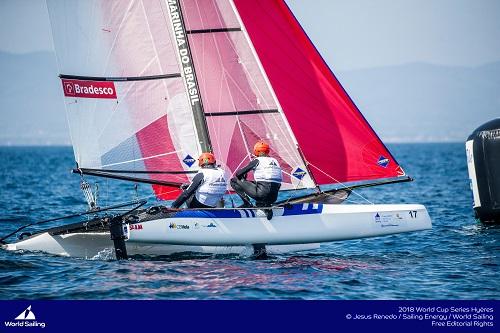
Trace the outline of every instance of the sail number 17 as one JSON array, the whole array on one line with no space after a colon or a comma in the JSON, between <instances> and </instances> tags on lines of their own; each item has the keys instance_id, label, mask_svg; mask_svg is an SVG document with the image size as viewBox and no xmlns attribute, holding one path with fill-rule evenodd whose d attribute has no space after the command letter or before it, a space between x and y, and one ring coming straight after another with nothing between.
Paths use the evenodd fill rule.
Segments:
<instances>
[{"instance_id":1,"label":"sail number 17","mask_svg":"<svg viewBox=\"0 0 500 333\"><path fill-rule=\"evenodd\" d=\"M413 211L409 211L409 216L410 214L411 218L416 218L417 216L417 211L415 210Z\"/></svg>"}]
</instances>

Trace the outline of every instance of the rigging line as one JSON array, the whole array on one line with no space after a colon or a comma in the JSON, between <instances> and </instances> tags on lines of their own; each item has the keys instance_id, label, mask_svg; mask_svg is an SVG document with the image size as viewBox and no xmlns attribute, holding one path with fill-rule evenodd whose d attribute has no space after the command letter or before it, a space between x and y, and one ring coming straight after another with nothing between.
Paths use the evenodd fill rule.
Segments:
<instances>
[{"instance_id":1,"label":"rigging line","mask_svg":"<svg viewBox=\"0 0 500 333\"><path fill-rule=\"evenodd\" d=\"M307 33L293 13L288 5L284 2L284 7L286 7L297 24L301 31L302 29L303 34L308 40L312 48L317 54L319 58L323 64L329 71L331 75L341 89L345 96L348 102L361 117L367 127L376 138L378 142L386 151L395 163L399 165L396 159L392 154L368 121L349 94L326 61L314 44Z\"/></svg>"},{"instance_id":2,"label":"rigging line","mask_svg":"<svg viewBox=\"0 0 500 333\"><path fill-rule=\"evenodd\" d=\"M290 131L284 131L276 117L271 117L277 127L281 133L282 137L286 140L286 144L290 145L295 146L295 143L290 142ZM273 110L263 110L260 112L255 113L280 113L280 118L283 122L284 115L277 109ZM293 156L293 154L290 154L285 144L280 141L282 140L274 140L274 137L271 141L278 141L276 142L282 145L283 151L289 155ZM250 104L251 103L237 83L231 76L229 76ZM256 83L250 75L248 77L251 83L256 87L257 87ZM242 61L241 64L244 70L248 74L250 73ZM265 128L269 131L269 128L264 120L265 119L261 119ZM251 111L243 111L242 114L246 114L251 113ZM261 95L262 99L264 99L262 94L258 88L257 90ZM294 163L298 165L301 163ZM234 48L232 49L236 52Z\"/></svg>"},{"instance_id":3,"label":"rigging line","mask_svg":"<svg viewBox=\"0 0 500 333\"><path fill-rule=\"evenodd\" d=\"M135 207L124 214L122 216L127 214L141 207L148 202L144 200L138 202L134 201L102 208L98 210L92 211L86 211L81 213L77 213L69 215L31 223L25 225L12 232L7 235L0 238L0 243L5 244L5 240L20 231L31 226L39 225L66 219L78 217L101 212L129 206L135 205Z\"/></svg>"},{"instance_id":4,"label":"rigging line","mask_svg":"<svg viewBox=\"0 0 500 333\"><path fill-rule=\"evenodd\" d=\"M151 43L153 47L154 52L156 56L158 67L161 73L165 72L162 66L159 55L153 36L150 26L147 14L145 8L143 0L141 0L141 5L146 22L146 23L151 40ZM165 81L163 81L163 85L168 99L170 99L170 96L168 91L167 86ZM178 77L181 77L181 74L179 73Z\"/></svg>"},{"instance_id":5,"label":"rigging line","mask_svg":"<svg viewBox=\"0 0 500 333\"><path fill-rule=\"evenodd\" d=\"M215 121L214 119L210 117L210 121L214 130L215 138L217 146L218 152L221 152L221 146L219 134L215 126ZM220 107L221 101L221 94L223 82L222 78L220 83L219 90L218 109L220 110L221 106ZM206 78L207 77L203 76L203 83L205 86L206 82ZM203 68L205 65L205 57L202 57L203 61ZM204 50L204 40L203 38L202 50Z\"/></svg>"},{"instance_id":6,"label":"rigging line","mask_svg":"<svg viewBox=\"0 0 500 333\"><path fill-rule=\"evenodd\" d=\"M167 20L163 6L162 7L163 1L159 0L160 4L161 12L164 19L165 26L168 32L168 36L170 44L173 48L175 41L172 40L172 36L169 28L170 26ZM159 56L155 44L155 51L157 55L160 68L160 69L163 73L163 70ZM165 87L167 94L167 95L170 100L170 94L166 86ZM149 23L148 21L148 28L152 39L152 35ZM177 67L177 69L182 70L178 67L179 65L176 60L175 63ZM183 78L182 77L182 74L179 73L179 77ZM192 126L195 126L194 122ZM144 9L144 5L143 3L143 7ZM168 110L167 113L168 115Z\"/></svg>"},{"instance_id":7,"label":"rigging line","mask_svg":"<svg viewBox=\"0 0 500 333\"><path fill-rule=\"evenodd\" d=\"M202 68L205 68L206 63L205 50L206 40L202 35L201 40L201 49L202 57L201 55ZM218 152L221 152L221 147L220 136L217 130L215 130L214 130L215 138L217 146ZM202 21L202 26L205 26L205 22L203 22L203 17L198 1L195 1L196 8L198 12L198 14ZM218 110L220 110L220 106L222 94L221 95L222 90L223 80L221 79L219 91ZM203 87L207 87L207 76L203 75L201 78L203 81ZM209 119L213 127L215 129L215 120ZM210 104L209 106L210 99L207 98L207 108L210 109ZM189 41L192 39L188 36L185 37ZM207 119L206 117L205 115L205 119ZM194 42L193 45L194 47ZM194 57L193 60L194 62ZM200 93L201 95L201 90Z\"/></svg>"},{"instance_id":8,"label":"rigging line","mask_svg":"<svg viewBox=\"0 0 500 333\"><path fill-rule=\"evenodd\" d=\"M113 111L110 116L106 121L105 125L103 126L101 131L96 138L100 139L110 124L111 122L118 113L118 112L115 111L123 104L117 103L113 106ZM128 96L131 90L135 87L136 83L137 82L133 81L132 82L128 88L128 89L124 91L123 95L121 96L121 100L125 100ZM141 74L145 72L154 61L156 59L154 58L153 57L139 74ZM95 112L95 107L94 110ZM148 125L144 126L145 127Z\"/></svg>"},{"instance_id":9,"label":"rigging line","mask_svg":"<svg viewBox=\"0 0 500 333\"><path fill-rule=\"evenodd\" d=\"M47 1L44 1L47 17L49 18L50 28L51 33L50 34L50 38L52 49L54 52L56 63L57 68L59 73L61 70L61 61L59 58L58 52L55 52L56 50L54 38L54 34L51 17ZM70 124L68 108L68 104L70 104L71 103L66 103L66 99L64 96L64 94L60 94L62 102L64 103L65 111L65 115L67 128L71 128ZM74 148L75 146L74 133L70 130L69 133L71 144ZM78 156L77 150L74 150L76 156L77 154Z\"/></svg>"},{"instance_id":10,"label":"rigging line","mask_svg":"<svg viewBox=\"0 0 500 333\"><path fill-rule=\"evenodd\" d=\"M100 133L98 137L100 139L111 122L115 115L116 117L117 112L113 112L109 119L107 121L105 126ZM134 81L127 90L126 90L121 99L123 100L128 97L129 94L136 84ZM145 66L143 70L139 73L141 74L145 72L157 58L153 57ZM164 116L165 115L163 115L159 117L150 122L140 129L138 130L141 130L150 124ZM113 110L114 111L121 105L117 104L116 104Z\"/></svg>"},{"instance_id":11,"label":"rigging line","mask_svg":"<svg viewBox=\"0 0 500 333\"><path fill-rule=\"evenodd\" d=\"M248 157L251 158L251 155L248 144L248 141L242 129L239 117L240 116L236 115L237 124L241 134L244 141L245 147L247 151ZM237 109L229 86L229 82L227 80L226 70L223 65L222 67L223 71L223 77L226 77L226 80L227 90L229 94L230 100L234 110L236 110ZM220 64L223 64L222 57L216 39L215 41L215 36L212 36L217 53L218 58Z\"/></svg>"},{"instance_id":12,"label":"rigging line","mask_svg":"<svg viewBox=\"0 0 500 333\"><path fill-rule=\"evenodd\" d=\"M249 82L249 86L254 94L256 89L257 93L264 102L265 99L263 93L259 88L253 77L247 67L245 63L238 56L239 63L243 69L246 74L246 77ZM285 132L279 123L275 116L271 118L275 123L286 143L292 147L295 147L296 143L290 142L290 130ZM250 105L252 105L252 103L238 84L230 75L229 77L240 91ZM229 37L229 34L226 34L226 38L228 43L231 47L236 55L238 55L235 45ZM278 141L277 143L281 145L285 153L290 156L295 156L290 153L285 144L280 141L282 140L273 140L274 141ZM266 122L261 117L264 127L269 131L269 126L266 126ZM284 115L276 109L276 112L280 113L280 117L283 122ZM255 60L258 68L258 64L256 59L256 55L252 53L254 62ZM268 92L270 92L270 87L266 84ZM294 164L300 165L297 161L293 161ZM259 67L260 74L263 75L262 71ZM300 155L295 157L300 159ZM263 76L264 82L265 84L266 82Z\"/></svg>"},{"instance_id":13,"label":"rigging line","mask_svg":"<svg viewBox=\"0 0 500 333\"><path fill-rule=\"evenodd\" d=\"M135 0L131 0L128 5L124 13L112 42L105 60L104 65L102 69L103 77L107 70L111 56L111 55L114 50L116 43L121 32L123 26ZM120 104L116 102L115 108L114 106L113 111L103 127L97 138L100 139L117 112L115 112L118 108ZM124 94L121 99L124 100L128 95L128 93L134 84L132 84L130 88ZM95 113L96 105L95 103L93 110ZM97 37L95 40L97 41Z\"/></svg>"},{"instance_id":14,"label":"rigging line","mask_svg":"<svg viewBox=\"0 0 500 333\"><path fill-rule=\"evenodd\" d=\"M235 45L227 33L225 36L228 43L232 49L234 53L238 56L238 62L241 66L246 74L246 77L249 82L249 86L252 92L256 95L257 99L265 100L263 93L259 88L254 78L250 73L249 69L247 67L245 62L239 57L238 52ZM246 95L242 88L239 85L230 75L229 77L240 91L250 105L252 105L252 103ZM258 64L254 54L252 52L253 59L256 63L258 68ZM285 133L282 130L282 134L286 137ZM263 75L262 71L259 69L260 74ZM268 86L267 88L268 92L270 92ZM279 128L279 125L275 119L278 126ZM276 112L280 112L277 109ZM265 83L264 76L263 78ZM261 103L256 103L259 104Z\"/></svg>"},{"instance_id":15,"label":"rigging line","mask_svg":"<svg viewBox=\"0 0 500 333\"><path fill-rule=\"evenodd\" d=\"M99 29L97 29L93 30L92 36L88 35L85 30L81 29L80 30L85 38L86 36L88 41L90 41L87 48L85 58L85 68L89 65L92 52L91 51L94 47L95 43L96 45L98 40L96 37L99 32ZM92 28L92 26L96 26L97 19L99 16L94 14L98 5L98 1L94 1L91 10L91 15L92 21L90 25Z\"/></svg>"},{"instance_id":16,"label":"rigging line","mask_svg":"<svg viewBox=\"0 0 500 333\"><path fill-rule=\"evenodd\" d=\"M298 188L302 182L302 180L306 177L303 177L299 179L299 181L295 187L292 193L287 200L286 199L285 205L289 203L288 202L292 199L293 195L293 194L297 192ZM292 177L291 174L290 177Z\"/></svg>"},{"instance_id":17,"label":"rigging line","mask_svg":"<svg viewBox=\"0 0 500 333\"><path fill-rule=\"evenodd\" d=\"M209 112L205 113L205 116L211 117L226 116L234 116L247 115L264 114L275 113L279 113L279 110L275 109L268 109L264 110L245 110L239 111L219 112Z\"/></svg>"},{"instance_id":18,"label":"rigging line","mask_svg":"<svg viewBox=\"0 0 500 333\"><path fill-rule=\"evenodd\" d=\"M214 3L214 6L217 17L218 22L221 27L225 25L225 21L223 19L219 6ZM200 7L197 1L195 1L196 6L197 8L198 14L203 21L203 16L201 12ZM190 30L192 31L196 31L215 30L220 30L218 29L201 29L199 30ZM205 26L205 22L202 22L202 26ZM228 29L226 28L221 28L224 29Z\"/></svg>"},{"instance_id":19,"label":"rigging line","mask_svg":"<svg viewBox=\"0 0 500 333\"><path fill-rule=\"evenodd\" d=\"M105 72L108 67L111 56L111 54L115 48L117 39L121 32L124 23L128 15L135 0L131 0L128 5L121 20L119 25L108 53L106 57L106 61L104 62L103 73Z\"/></svg>"},{"instance_id":20,"label":"rigging line","mask_svg":"<svg viewBox=\"0 0 500 333\"><path fill-rule=\"evenodd\" d=\"M374 203L369 200L362 195L358 193L353 189L341 182L336 179L332 176L328 174L313 164L311 163L308 164L310 165L325 175L330 178L335 182L339 184L344 188L346 189L350 189L352 193L353 193L360 197L369 203L373 205Z\"/></svg>"},{"instance_id":21,"label":"rigging line","mask_svg":"<svg viewBox=\"0 0 500 333\"><path fill-rule=\"evenodd\" d=\"M221 149L220 137L217 129L221 127L216 128L215 124L215 120L212 118L210 116L208 121L212 122L211 123L213 128L214 128L214 132L215 140L219 154L222 150ZM219 84L219 90L217 110L221 110L222 88L224 81L224 75L222 72L222 77ZM201 44L202 55L201 59L202 63L202 68L205 68L205 39L206 38L202 37L201 38L202 46ZM206 77L204 74L202 77L204 88L206 85ZM210 100L207 100L207 103L208 109L211 109L209 104ZM195 2L197 6L198 8L198 6L197 2ZM205 114L205 119L207 119L206 115Z\"/></svg>"},{"instance_id":22,"label":"rigging line","mask_svg":"<svg viewBox=\"0 0 500 333\"><path fill-rule=\"evenodd\" d=\"M250 106L253 104L252 102L244 91L240 86L236 80L230 75L226 69L227 68L223 68L225 74L227 74L227 77L232 81L235 86L240 92ZM253 94L255 95L255 93L252 88L250 82L247 82L250 89ZM239 62L242 66L244 69L243 63L244 62ZM240 59L237 53L234 53L238 56L238 60L240 60ZM236 110L236 106L234 109Z\"/></svg>"},{"instance_id":23,"label":"rigging line","mask_svg":"<svg viewBox=\"0 0 500 333\"><path fill-rule=\"evenodd\" d=\"M221 110L222 98L223 87L225 82L225 75L223 71L221 74L221 77L222 75L219 86L219 91L217 103L217 110L219 111ZM203 62L203 66L205 66L205 38L202 37L202 43L203 47L202 50L203 58L202 56ZM218 142L219 150L220 152L220 145L221 135L219 135L218 131L215 131ZM206 78L207 77L203 76L204 82L205 85L206 83ZM215 120L212 118L209 119L215 124ZM215 38L214 36L210 36L210 38L214 39L214 44L215 42ZM229 148L228 150L228 155L229 153Z\"/></svg>"},{"instance_id":24,"label":"rigging line","mask_svg":"<svg viewBox=\"0 0 500 333\"><path fill-rule=\"evenodd\" d=\"M263 95L262 93L253 79L253 78L249 71L246 67L244 61L242 61L236 48L235 44L231 38L230 39L230 34L225 34L225 37L229 46L231 47L234 53L238 58L238 62L246 73L247 74L246 76L249 82L253 84L260 96L255 96L258 98L260 97L263 101L265 100ZM252 104L243 91L235 81L232 77L230 77L233 81L237 87L242 93L243 95L247 100L250 106ZM238 31L243 32L242 28L241 27L237 29L239 30L232 30L234 31ZM255 93L254 89L251 89L253 93L255 94ZM233 8L233 14L235 14ZM251 84L249 84L250 88L251 88Z\"/></svg>"},{"instance_id":25,"label":"rigging line","mask_svg":"<svg viewBox=\"0 0 500 333\"><path fill-rule=\"evenodd\" d=\"M250 84L249 85L254 95L256 90L258 95L256 99L261 98L263 102L265 99L263 93L259 88L253 77L247 67L245 63L238 57L239 61L243 70L246 74L246 76ZM229 34L225 34L229 44L232 48L236 55L238 55L236 48L232 41L229 37ZM237 87L245 97L250 105L252 104L246 96L235 80L231 77L230 77ZM282 133L283 137L288 140L288 138L280 127L277 121L272 116L271 118L275 121ZM265 121L261 118L263 124L266 129L269 129ZM282 144L284 148L285 152L287 151L286 147ZM276 112L280 112L277 109ZM255 57L254 55L254 60L256 60ZM252 84L253 86L254 89L252 89ZM261 75L264 73L260 73ZM269 92L269 86L268 89ZM261 103L256 103L259 104Z\"/></svg>"},{"instance_id":26,"label":"rigging line","mask_svg":"<svg viewBox=\"0 0 500 333\"><path fill-rule=\"evenodd\" d=\"M187 30L186 33L186 39L188 43L192 46L193 51L192 53L193 67L196 59L201 59L201 68L204 69L205 67L205 38L201 37L201 57L199 57L197 53L199 52L200 46L196 48L196 44L191 45L191 38L187 36ZM215 138L215 143L217 146L217 151L221 152L219 136L215 126L215 122L213 119L207 120L207 118L204 114L205 120L207 123L207 130L210 132L208 129L208 122L209 120L215 133L210 133L209 134L212 140L212 134L214 134ZM198 92L202 95L201 87L206 87L206 76L202 75L199 79L203 80L202 81L202 86L199 86L200 91ZM195 3L199 16L202 20L201 24L205 26L205 22L203 22L203 16L198 5L198 2L195 1ZM206 99L208 100L204 100L204 109L211 109L210 99ZM221 87L219 89L219 110L220 108L220 100L222 88L222 79L220 83ZM186 16L186 27L190 25L189 18L190 17Z\"/></svg>"},{"instance_id":27,"label":"rigging line","mask_svg":"<svg viewBox=\"0 0 500 333\"><path fill-rule=\"evenodd\" d=\"M261 62L257 52L249 35L238 12L233 0L229 0L230 4L237 19L242 29L243 34L248 44L260 71L275 103L278 107L282 115L282 119L287 127L288 131L291 136L292 140L301 160L306 168L307 170L307 162L301 152L300 146L297 139L294 134L290 125L287 118L285 117L283 109L266 72ZM311 179L315 184L317 188L319 188L318 183L317 185L315 181L312 177ZM256 5L259 6L259 4Z\"/></svg>"},{"instance_id":28,"label":"rigging line","mask_svg":"<svg viewBox=\"0 0 500 333\"><path fill-rule=\"evenodd\" d=\"M140 161L147 160L154 158L160 157L168 155L175 154L181 151L182 150L176 150L176 151L164 153L156 155L150 156L143 158L136 159L120 162L104 165L100 166L102 167L106 167L124 164Z\"/></svg>"},{"instance_id":29,"label":"rigging line","mask_svg":"<svg viewBox=\"0 0 500 333\"><path fill-rule=\"evenodd\" d=\"M233 177L236 172L241 166L245 161L248 156L244 156L242 160L234 170L235 171L231 171L231 175L230 178L234 178Z\"/></svg>"}]
</instances>

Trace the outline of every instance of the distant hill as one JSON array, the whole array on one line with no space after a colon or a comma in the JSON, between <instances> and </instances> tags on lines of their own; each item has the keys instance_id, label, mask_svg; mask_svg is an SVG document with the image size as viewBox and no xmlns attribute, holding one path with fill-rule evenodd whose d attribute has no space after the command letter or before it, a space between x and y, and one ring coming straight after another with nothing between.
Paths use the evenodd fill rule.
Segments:
<instances>
[{"instance_id":1,"label":"distant hill","mask_svg":"<svg viewBox=\"0 0 500 333\"><path fill-rule=\"evenodd\" d=\"M365 116L384 141L395 142L463 141L474 128L489 120L500 116L500 62L475 68L449 67L419 63L336 73L339 79ZM23 54L0 53L0 145L13 144L69 144L69 137L55 59L52 53L46 52Z\"/></svg>"},{"instance_id":2,"label":"distant hill","mask_svg":"<svg viewBox=\"0 0 500 333\"><path fill-rule=\"evenodd\" d=\"M361 111L375 129L385 141L398 142L463 141L477 127L487 121L500 116L500 62L474 68L450 67L418 63L389 67L359 70L339 73L338 77Z\"/></svg>"},{"instance_id":3,"label":"distant hill","mask_svg":"<svg viewBox=\"0 0 500 333\"><path fill-rule=\"evenodd\" d=\"M56 62L53 52L42 52L23 54L0 53L0 145L14 144L35 145L70 144L63 101L61 94Z\"/></svg>"}]
</instances>

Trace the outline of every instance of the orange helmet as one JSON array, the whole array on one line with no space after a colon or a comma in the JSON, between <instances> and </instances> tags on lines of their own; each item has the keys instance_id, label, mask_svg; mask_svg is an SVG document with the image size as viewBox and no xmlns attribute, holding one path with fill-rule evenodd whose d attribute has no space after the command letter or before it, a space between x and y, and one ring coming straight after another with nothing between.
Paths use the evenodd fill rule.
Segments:
<instances>
[{"instance_id":1,"label":"orange helmet","mask_svg":"<svg viewBox=\"0 0 500 333\"><path fill-rule=\"evenodd\" d=\"M262 154L267 155L270 153L270 148L269 146L266 142L262 141L258 141L254 146L254 155L257 156L261 156Z\"/></svg>"},{"instance_id":2,"label":"orange helmet","mask_svg":"<svg viewBox=\"0 0 500 333\"><path fill-rule=\"evenodd\" d=\"M216 162L215 156L212 153L208 152L203 152L198 159L199 165L200 166L206 165L209 164L215 164Z\"/></svg>"}]
</instances>

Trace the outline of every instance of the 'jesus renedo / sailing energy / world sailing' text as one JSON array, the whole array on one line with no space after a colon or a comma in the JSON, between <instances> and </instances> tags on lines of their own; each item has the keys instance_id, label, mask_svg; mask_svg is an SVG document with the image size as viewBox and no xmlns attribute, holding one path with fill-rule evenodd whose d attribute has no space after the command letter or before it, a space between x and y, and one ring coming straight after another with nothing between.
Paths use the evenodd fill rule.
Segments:
<instances>
[{"instance_id":1,"label":"'jesus renedo / sailing energy / world sailing' text","mask_svg":"<svg viewBox=\"0 0 500 333\"><path fill-rule=\"evenodd\" d=\"M187 43L185 33L180 15L178 4L177 0L170 0L168 1L171 20L173 25L174 33L178 48L181 62L183 70L185 80L187 87L189 98L192 106L200 102L199 94L195 80L195 78Z\"/></svg>"}]
</instances>

